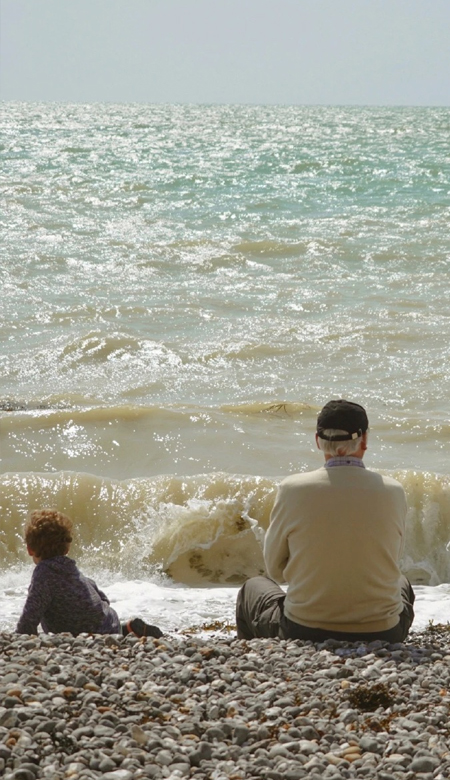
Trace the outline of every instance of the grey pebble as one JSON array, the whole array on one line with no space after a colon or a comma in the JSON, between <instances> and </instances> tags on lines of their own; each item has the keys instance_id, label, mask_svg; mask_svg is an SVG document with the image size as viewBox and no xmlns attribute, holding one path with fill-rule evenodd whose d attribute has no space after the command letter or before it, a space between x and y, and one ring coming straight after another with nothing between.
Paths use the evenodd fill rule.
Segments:
<instances>
[{"instance_id":1,"label":"grey pebble","mask_svg":"<svg viewBox=\"0 0 450 780\"><path fill-rule=\"evenodd\" d=\"M233 741L238 745L242 745L248 740L250 733L250 729L244 725L240 725L235 728L233 737Z\"/></svg>"},{"instance_id":2,"label":"grey pebble","mask_svg":"<svg viewBox=\"0 0 450 780\"><path fill-rule=\"evenodd\" d=\"M19 722L19 718L16 712L12 710L6 710L0 714L0 727L4 727L9 729L14 727Z\"/></svg>"},{"instance_id":3,"label":"grey pebble","mask_svg":"<svg viewBox=\"0 0 450 780\"><path fill-rule=\"evenodd\" d=\"M439 759L435 758L431 756L419 756L411 761L411 770L414 772L424 773L429 772L433 772L439 765Z\"/></svg>"},{"instance_id":4,"label":"grey pebble","mask_svg":"<svg viewBox=\"0 0 450 780\"><path fill-rule=\"evenodd\" d=\"M97 768L103 773L109 772L116 769L116 763L110 757L106 756L98 763L98 767Z\"/></svg>"},{"instance_id":5,"label":"grey pebble","mask_svg":"<svg viewBox=\"0 0 450 780\"><path fill-rule=\"evenodd\" d=\"M377 753L381 752L381 746L378 740L371 736L364 736L360 739L359 744L361 750L372 753Z\"/></svg>"}]
</instances>

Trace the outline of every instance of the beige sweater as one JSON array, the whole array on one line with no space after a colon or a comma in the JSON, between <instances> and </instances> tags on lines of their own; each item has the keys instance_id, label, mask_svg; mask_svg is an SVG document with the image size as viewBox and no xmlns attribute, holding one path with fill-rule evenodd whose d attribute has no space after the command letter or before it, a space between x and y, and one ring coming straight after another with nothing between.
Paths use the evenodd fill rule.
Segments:
<instances>
[{"instance_id":1,"label":"beige sweater","mask_svg":"<svg viewBox=\"0 0 450 780\"><path fill-rule=\"evenodd\" d=\"M279 583L288 582L285 613L290 620L307 626L346 632L376 632L390 629L397 624L402 608L399 561L403 551L406 511L406 500L402 486L394 479L354 466L339 466L291 476L281 483L272 513L270 525L265 538L264 554L268 575Z\"/></svg>"}]
</instances>

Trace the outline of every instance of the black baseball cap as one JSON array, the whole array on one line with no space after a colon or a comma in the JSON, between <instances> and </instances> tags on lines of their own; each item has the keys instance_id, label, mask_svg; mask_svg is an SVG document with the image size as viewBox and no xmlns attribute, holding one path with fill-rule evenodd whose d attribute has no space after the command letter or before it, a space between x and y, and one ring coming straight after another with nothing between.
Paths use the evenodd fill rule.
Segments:
<instances>
[{"instance_id":1,"label":"black baseball cap","mask_svg":"<svg viewBox=\"0 0 450 780\"><path fill-rule=\"evenodd\" d=\"M330 441L343 441L355 439L367 431L369 424L367 415L363 407L359 404L342 399L329 401L323 408L319 414L317 420L317 433L320 438ZM346 431L346 434L331 436L324 435L323 431L327 429L334 429Z\"/></svg>"}]
</instances>

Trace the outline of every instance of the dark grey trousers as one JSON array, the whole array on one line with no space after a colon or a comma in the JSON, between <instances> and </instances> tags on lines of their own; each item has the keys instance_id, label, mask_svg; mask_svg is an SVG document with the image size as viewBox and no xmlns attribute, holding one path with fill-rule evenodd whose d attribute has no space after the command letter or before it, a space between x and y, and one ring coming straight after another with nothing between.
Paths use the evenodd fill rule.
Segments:
<instances>
[{"instance_id":1,"label":"dark grey trousers","mask_svg":"<svg viewBox=\"0 0 450 780\"><path fill-rule=\"evenodd\" d=\"M276 582L264 576L257 576L246 581L238 593L236 609L237 637L243 639L277 637L283 639L297 639L316 642L322 642L329 638L349 642L382 640L392 644L404 641L414 618L413 606L415 597L412 587L406 577L402 576L401 589L404 608L400 615L398 624L389 630L378 632L341 632L308 627L289 620L284 614L285 593Z\"/></svg>"}]
</instances>

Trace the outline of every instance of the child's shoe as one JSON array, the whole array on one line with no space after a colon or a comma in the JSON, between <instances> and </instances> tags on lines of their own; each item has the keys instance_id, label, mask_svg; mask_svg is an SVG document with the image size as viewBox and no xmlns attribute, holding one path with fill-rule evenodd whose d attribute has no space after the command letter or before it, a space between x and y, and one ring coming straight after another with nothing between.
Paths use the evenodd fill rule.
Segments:
<instances>
[{"instance_id":1,"label":"child's shoe","mask_svg":"<svg viewBox=\"0 0 450 780\"><path fill-rule=\"evenodd\" d=\"M163 632L156 626L149 624L145 623L141 618L134 618L129 621L126 625L127 633L131 633L138 637L147 637L159 638L163 636Z\"/></svg>"}]
</instances>

